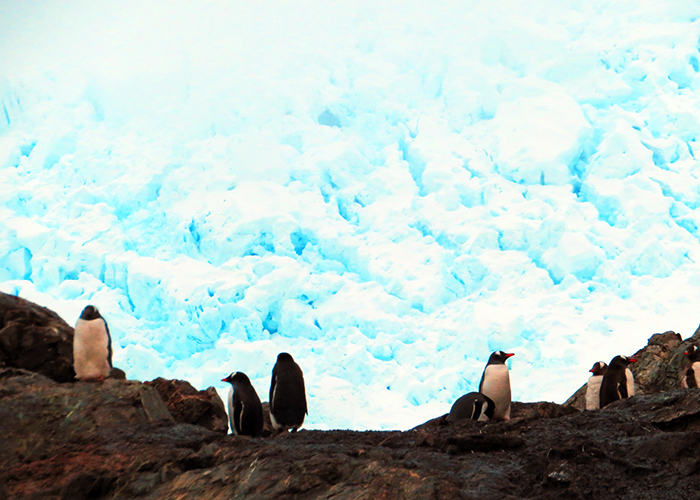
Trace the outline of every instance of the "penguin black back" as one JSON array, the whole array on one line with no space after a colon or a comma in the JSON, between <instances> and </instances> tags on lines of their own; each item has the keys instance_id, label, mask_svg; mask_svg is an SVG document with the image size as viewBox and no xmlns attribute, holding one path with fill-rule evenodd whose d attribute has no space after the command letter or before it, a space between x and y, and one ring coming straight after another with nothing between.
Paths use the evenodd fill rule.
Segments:
<instances>
[{"instance_id":1,"label":"penguin black back","mask_svg":"<svg viewBox=\"0 0 700 500\"><path fill-rule=\"evenodd\" d=\"M270 414L272 425L277 429L291 429L294 433L303 423L305 416L308 412L303 373L290 354L286 353L280 353L272 372L270 391Z\"/></svg>"},{"instance_id":2,"label":"penguin black back","mask_svg":"<svg viewBox=\"0 0 700 500\"><path fill-rule=\"evenodd\" d=\"M611 361L607 368L603 377L600 389L600 409L615 401L629 397L633 395L634 381L630 380L631 374L627 368L630 363L636 362L635 359L624 356L616 356Z\"/></svg>"},{"instance_id":3,"label":"penguin black back","mask_svg":"<svg viewBox=\"0 0 700 500\"><path fill-rule=\"evenodd\" d=\"M689 363L684 375L684 382L683 387L690 388L698 388L698 380L700 377L700 355L700 350L693 345L692 345L683 353L687 356Z\"/></svg>"},{"instance_id":4,"label":"penguin black back","mask_svg":"<svg viewBox=\"0 0 700 500\"><path fill-rule=\"evenodd\" d=\"M461 420L470 419L480 421L493 420L495 409L495 403L488 397L478 392L472 392L458 398L453 405L447 418L448 421L455 423Z\"/></svg>"},{"instance_id":5,"label":"penguin black back","mask_svg":"<svg viewBox=\"0 0 700 500\"><path fill-rule=\"evenodd\" d=\"M589 371L594 376L600 376L604 375L606 371L608 366L606 363L602 362L598 362L597 361Z\"/></svg>"},{"instance_id":6,"label":"penguin black back","mask_svg":"<svg viewBox=\"0 0 700 500\"><path fill-rule=\"evenodd\" d=\"M221 380L232 385L228 400L229 420L232 432L237 435L246 435L254 437L258 437L262 434L263 426L263 414L262 405L255 389L252 385L249 378L243 372L236 372Z\"/></svg>"}]
</instances>

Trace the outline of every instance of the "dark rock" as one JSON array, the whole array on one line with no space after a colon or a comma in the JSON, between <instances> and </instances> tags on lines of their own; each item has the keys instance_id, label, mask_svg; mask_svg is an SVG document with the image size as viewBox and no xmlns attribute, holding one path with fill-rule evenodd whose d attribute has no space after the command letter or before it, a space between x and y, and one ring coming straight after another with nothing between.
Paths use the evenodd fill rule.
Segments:
<instances>
[{"instance_id":1,"label":"dark rock","mask_svg":"<svg viewBox=\"0 0 700 500\"><path fill-rule=\"evenodd\" d=\"M200 392L188 382L180 380L169 380L161 378L157 378L144 384L152 386L157 390L175 421L202 426L212 431L226 433L228 432L228 417L223 403L213 386Z\"/></svg>"},{"instance_id":2,"label":"dark rock","mask_svg":"<svg viewBox=\"0 0 700 500\"><path fill-rule=\"evenodd\" d=\"M510 422L477 422L469 420L452 425L441 416L406 432L303 431L260 438L227 435L177 420L202 421L201 400L208 391L197 391L186 382L158 379L148 384L111 378L101 382L58 383L46 376L17 367L0 368L0 421L4 427L0 444L0 498L82 499L87 498L132 499L265 498L404 499L524 499L652 498L662 500L695 497L700 485L700 389L667 391L663 388L673 386L678 366L667 368L659 360L673 364L677 353L685 345L672 332L653 337L638 356L646 362L637 370L641 388L653 392L618 401L599 411L582 412L568 404L514 402ZM160 416L172 414L176 421Z\"/></svg>"},{"instance_id":3,"label":"dark rock","mask_svg":"<svg viewBox=\"0 0 700 500\"><path fill-rule=\"evenodd\" d=\"M122 370L118 368L114 367L110 370L109 376L107 377L119 380L126 380L126 373Z\"/></svg>"},{"instance_id":4,"label":"dark rock","mask_svg":"<svg viewBox=\"0 0 700 500\"><path fill-rule=\"evenodd\" d=\"M157 498L338 498L514 499L521 498L685 498L698 487L700 466L700 390L679 390L635 397L613 403L601 411L585 412L552 403L513 403L511 422L475 422L471 420L452 425L439 418L406 432L304 431L280 434L271 439L229 436L194 425L149 419L143 404L143 388L156 394L154 386L132 381L77 382L63 385L36 373L8 368L0 370L0 417L6 434L0 445L0 491L6 498Z\"/></svg>"},{"instance_id":5,"label":"dark rock","mask_svg":"<svg viewBox=\"0 0 700 500\"><path fill-rule=\"evenodd\" d=\"M20 368L39 373L59 382L69 382L74 380L75 374L73 368L73 329L53 311L16 296L8 295L0 292L0 366Z\"/></svg>"}]
</instances>

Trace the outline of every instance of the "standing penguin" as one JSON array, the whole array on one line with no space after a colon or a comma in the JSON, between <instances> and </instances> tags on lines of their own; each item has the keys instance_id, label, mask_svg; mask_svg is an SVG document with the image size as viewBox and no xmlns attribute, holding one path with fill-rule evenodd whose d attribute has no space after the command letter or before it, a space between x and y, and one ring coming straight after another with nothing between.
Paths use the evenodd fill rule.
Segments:
<instances>
[{"instance_id":1,"label":"standing penguin","mask_svg":"<svg viewBox=\"0 0 700 500\"><path fill-rule=\"evenodd\" d=\"M687 367L681 381L681 386L684 388L696 388L700 387L700 349L698 349L693 345L691 345L684 354L688 357L690 363Z\"/></svg>"},{"instance_id":2,"label":"standing penguin","mask_svg":"<svg viewBox=\"0 0 700 500\"><path fill-rule=\"evenodd\" d=\"M507 353L500 351L496 351L491 354L483 373L479 387L479 392L490 398L495 404L494 420L510 420L511 400L511 391L508 366L505 363L508 358L515 355L512 353Z\"/></svg>"},{"instance_id":3,"label":"standing penguin","mask_svg":"<svg viewBox=\"0 0 700 500\"><path fill-rule=\"evenodd\" d=\"M453 405L447 418L448 421L455 423L461 420L470 419L480 421L489 421L493 419L495 410L495 403L488 397L478 392L472 392L458 398Z\"/></svg>"},{"instance_id":4,"label":"standing penguin","mask_svg":"<svg viewBox=\"0 0 700 500\"><path fill-rule=\"evenodd\" d=\"M291 429L294 433L303 423L305 416L308 412L303 374L301 369L289 353L280 353L273 369L269 396L270 400L270 416L273 427L278 430L285 429Z\"/></svg>"},{"instance_id":5,"label":"standing penguin","mask_svg":"<svg viewBox=\"0 0 700 500\"><path fill-rule=\"evenodd\" d=\"M224 382L229 382L232 386L229 392L228 399L228 408L230 428L233 434L238 435L246 435L254 437L260 437L263 429L263 414L262 405L255 389L252 385L249 378L243 372L236 372L221 380Z\"/></svg>"},{"instance_id":6,"label":"standing penguin","mask_svg":"<svg viewBox=\"0 0 700 500\"><path fill-rule=\"evenodd\" d=\"M102 380L109 376L112 365L112 354L111 337L107 323L101 315L96 307L89 305L83 309L74 329L73 355L74 369L77 380Z\"/></svg>"},{"instance_id":7,"label":"standing penguin","mask_svg":"<svg viewBox=\"0 0 700 500\"><path fill-rule=\"evenodd\" d=\"M636 359L621 355L613 358L610 363L602 379L600 390L600 408L603 408L612 402L634 396L635 392L634 385L634 378L632 372L627 368L630 363L636 362Z\"/></svg>"},{"instance_id":8,"label":"standing penguin","mask_svg":"<svg viewBox=\"0 0 700 500\"><path fill-rule=\"evenodd\" d=\"M600 397L599 397L602 380L608 365L604 362L600 361L595 363L589 372L593 373L588 380L586 394L586 410L595 410L600 408Z\"/></svg>"}]
</instances>

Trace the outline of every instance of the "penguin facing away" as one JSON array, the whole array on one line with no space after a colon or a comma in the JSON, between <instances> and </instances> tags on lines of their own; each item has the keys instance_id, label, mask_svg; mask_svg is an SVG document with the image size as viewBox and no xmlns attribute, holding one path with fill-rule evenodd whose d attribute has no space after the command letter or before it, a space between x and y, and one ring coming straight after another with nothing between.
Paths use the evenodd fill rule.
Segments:
<instances>
[{"instance_id":1,"label":"penguin facing away","mask_svg":"<svg viewBox=\"0 0 700 500\"><path fill-rule=\"evenodd\" d=\"M600 408L603 408L612 402L634 396L635 392L634 385L634 378L632 372L627 368L630 363L636 362L636 359L621 355L613 358L610 363L604 375L601 383L599 399L600 403Z\"/></svg>"},{"instance_id":2,"label":"penguin facing away","mask_svg":"<svg viewBox=\"0 0 700 500\"><path fill-rule=\"evenodd\" d=\"M600 387L602 383L602 380L608 366L605 362L599 361L594 364L593 367L588 371L592 373L587 383L585 410L595 410L600 408Z\"/></svg>"},{"instance_id":3,"label":"penguin facing away","mask_svg":"<svg viewBox=\"0 0 700 500\"><path fill-rule=\"evenodd\" d=\"M495 403L488 397L478 392L470 392L457 399L453 405L447 418L448 421L455 423L462 420L469 419L485 422L493 419L495 410Z\"/></svg>"},{"instance_id":4,"label":"penguin facing away","mask_svg":"<svg viewBox=\"0 0 700 500\"><path fill-rule=\"evenodd\" d=\"M700 350L693 345L691 345L684 353L689 359L690 363L686 368L680 385L684 388L696 388L700 387Z\"/></svg>"},{"instance_id":5,"label":"penguin facing away","mask_svg":"<svg viewBox=\"0 0 700 500\"><path fill-rule=\"evenodd\" d=\"M303 373L301 369L290 354L282 352L278 356L272 374L269 398L270 404L270 416L273 427L278 430L285 429L294 432L302 426L305 416L308 412Z\"/></svg>"},{"instance_id":6,"label":"penguin facing away","mask_svg":"<svg viewBox=\"0 0 700 500\"><path fill-rule=\"evenodd\" d=\"M83 309L74 329L73 350L74 371L78 380L101 380L108 377L112 368L112 351L111 338L108 325L95 306L89 305Z\"/></svg>"},{"instance_id":7,"label":"penguin facing away","mask_svg":"<svg viewBox=\"0 0 700 500\"><path fill-rule=\"evenodd\" d=\"M263 414L262 405L257 393L251 383L249 378L243 372L236 372L221 380L231 384L231 388L228 396L228 408L230 428L233 434L238 435L245 435L254 437L258 437L262 434L263 426Z\"/></svg>"},{"instance_id":8,"label":"penguin facing away","mask_svg":"<svg viewBox=\"0 0 700 500\"><path fill-rule=\"evenodd\" d=\"M510 420L511 400L511 391L508 368L506 364L506 360L515 355L512 353L506 353L501 351L497 351L492 353L483 372L479 388L479 392L491 399L495 403L494 420Z\"/></svg>"}]
</instances>

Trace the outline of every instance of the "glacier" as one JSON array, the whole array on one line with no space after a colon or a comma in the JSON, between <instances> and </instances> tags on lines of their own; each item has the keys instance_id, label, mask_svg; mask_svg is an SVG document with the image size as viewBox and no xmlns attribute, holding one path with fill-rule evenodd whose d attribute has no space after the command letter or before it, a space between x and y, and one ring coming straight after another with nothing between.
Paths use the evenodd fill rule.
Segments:
<instances>
[{"instance_id":1,"label":"glacier","mask_svg":"<svg viewBox=\"0 0 700 500\"><path fill-rule=\"evenodd\" d=\"M178 378L228 391L220 379L233 371L244 371L265 401L276 354L289 351L304 371L309 401L308 429L406 429L446 412L459 396L475 389L491 350L509 350L514 400L561 402L585 381L592 363L636 351L652 333L673 329L687 338L700 323L700 171L696 154L700 153L700 5L685 0L605 2L601 0L517 1L355 2L345 6L314 0L265 2L164 0L68 3L39 0L0 4L0 289L52 308L72 325L88 302L97 305L111 326L115 363L133 379Z\"/></svg>"}]
</instances>

